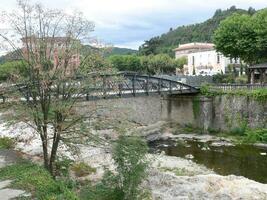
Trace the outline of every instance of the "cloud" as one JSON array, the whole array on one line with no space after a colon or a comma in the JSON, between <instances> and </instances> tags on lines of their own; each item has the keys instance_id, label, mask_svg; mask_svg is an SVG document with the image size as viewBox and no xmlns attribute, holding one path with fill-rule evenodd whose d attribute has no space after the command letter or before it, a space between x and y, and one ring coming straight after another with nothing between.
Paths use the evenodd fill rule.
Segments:
<instances>
[{"instance_id":1,"label":"cloud","mask_svg":"<svg viewBox=\"0 0 267 200\"><path fill-rule=\"evenodd\" d=\"M159 35L168 31L170 27L174 28L181 25L185 25L204 21L213 15L217 8L226 9L233 5L242 8L247 9L251 6L257 9L263 8L267 6L266 0L185 0L187 1L179 0L101 0L42 0L41 2L48 7L53 7L65 9L67 11L75 9L82 11L87 18L95 22L96 26L95 31L92 35L104 42L113 44L117 46L131 47L137 49L140 44L145 40L150 39L151 37ZM6 5L6 10L15 6L15 0L5 1L7 0L0 0L1 5ZM32 2L37 2L37 0L32 0Z\"/></svg>"}]
</instances>

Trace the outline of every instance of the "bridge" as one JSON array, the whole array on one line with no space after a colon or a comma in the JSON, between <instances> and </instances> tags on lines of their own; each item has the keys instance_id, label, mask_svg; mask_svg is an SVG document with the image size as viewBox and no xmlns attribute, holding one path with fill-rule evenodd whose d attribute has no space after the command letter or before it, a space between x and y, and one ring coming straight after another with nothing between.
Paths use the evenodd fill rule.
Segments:
<instances>
[{"instance_id":1,"label":"bridge","mask_svg":"<svg viewBox=\"0 0 267 200\"><path fill-rule=\"evenodd\" d=\"M195 94L199 92L199 89L189 85L173 80L166 78L154 76L144 75L139 74L135 72L119 72L117 73L109 74L105 74L93 73L85 77L80 76L76 78L73 82L77 87L81 87L82 95L79 97L83 97L87 100L105 99L112 98L123 98L140 96L156 94L160 95L167 94ZM7 94L15 90L19 90L25 94L27 91L27 85L23 84L19 84L11 86L0 89L0 97L4 101L8 95ZM30 95L27 96L30 98Z\"/></svg>"},{"instance_id":2,"label":"bridge","mask_svg":"<svg viewBox=\"0 0 267 200\"><path fill-rule=\"evenodd\" d=\"M113 74L92 75L91 79L98 79L97 84L90 84L90 86L86 87L86 92L85 97L86 95L86 100L104 98L114 98L118 97L120 98L141 96L155 94L160 94L158 95L167 94L195 94L199 92L199 89L189 85L173 80L165 78L155 76L143 75L133 72L121 72Z\"/></svg>"}]
</instances>

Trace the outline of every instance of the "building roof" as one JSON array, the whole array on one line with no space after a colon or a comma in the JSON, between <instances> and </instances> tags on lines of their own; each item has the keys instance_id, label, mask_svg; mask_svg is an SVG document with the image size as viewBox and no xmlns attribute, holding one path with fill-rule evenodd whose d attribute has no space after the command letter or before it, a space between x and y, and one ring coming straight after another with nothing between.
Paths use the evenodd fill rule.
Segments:
<instances>
[{"instance_id":1,"label":"building roof","mask_svg":"<svg viewBox=\"0 0 267 200\"><path fill-rule=\"evenodd\" d=\"M214 46L216 46L212 43L189 43L185 44L179 45L179 47L173 50L175 51L190 50L205 50L209 49L210 50L214 49Z\"/></svg>"},{"instance_id":2,"label":"building roof","mask_svg":"<svg viewBox=\"0 0 267 200\"><path fill-rule=\"evenodd\" d=\"M249 67L249 69L267 69L267 63L263 63L255 65Z\"/></svg>"}]
</instances>

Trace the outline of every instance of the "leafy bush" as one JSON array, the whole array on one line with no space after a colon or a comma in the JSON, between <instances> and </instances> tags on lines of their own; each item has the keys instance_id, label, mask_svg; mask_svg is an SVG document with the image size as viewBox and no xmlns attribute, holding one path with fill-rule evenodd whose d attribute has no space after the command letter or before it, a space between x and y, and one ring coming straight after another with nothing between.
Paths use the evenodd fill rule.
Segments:
<instances>
[{"instance_id":1,"label":"leafy bush","mask_svg":"<svg viewBox=\"0 0 267 200\"><path fill-rule=\"evenodd\" d=\"M0 140L0 149L10 149L14 148L15 144L15 141L13 139L6 137L1 137Z\"/></svg>"},{"instance_id":2,"label":"leafy bush","mask_svg":"<svg viewBox=\"0 0 267 200\"><path fill-rule=\"evenodd\" d=\"M230 132L230 133L234 135L238 135L241 136L245 134L246 129L243 127L235 127L231 129Z\"/></svg>"},{"instance_id":3,"label":"leafy bush","mask_svg":"<svg viewBox=\"0 0 267 200\"><path fill-rule=\"evenodd\" d=\"M147 162L145 158L145 153L146 155L148 149L145 141L144 141L138 137L132 137L120 136L113 149L113 157L117 166L116 175L109 171L106 172L102 181L102 182L94 186L89 185L82 189L80 197L85 200L132 200L143 199L148 195L140 187L141 182L145 178L146 174Z\"/></svg>"},{"instance_id":4,"label":"leafy bush","mask_svg":"<svg viewBox=\"0 0 267 200\"><path fill-rule=\"evenodd\" d=\"M146 175L147 162L145 158L145 154L147 153L148 149L145 141L144 141L138 137L134 137L120 136L114 148L114 152L113 153L115 162L117 166L118 178L119 183L118 184L119 188L123 195L123 199L129 199L134 200L139 198L141 193L139 186Z\"/></svg>"},{"instance_id":5,"label":"leafy bush","mask_svg":"<svg viewBox=\"0 0 267 200\"><path fill-rule=\"evenodd\" d=\"M79 162L81 163L74 163L71 167L71 171L72 169L77 177L81 177L84 176L89 175L96 172L96 169L90 166L83 162Z\"/></svg>"},{"instance_id":6,"label":"leafy bush","mask_svg":"<svg viewBox=\"0 0 267 200\"><path fill-rule=\"evenodd\" d=\"M267 143L267 129L258 129L256 130L247 130L245 133L245 137L244 141L249 143L262 142Z\"/></svg>"},{"instance_id":7,"label":"leafy bush","mask_svg":"<svg viewBox=\"0 0 267 200\"><path fill-rule=\"evenodd\" d=\"M66 182L58 181L54 180L47 170L46 171L43 167L29 162L23 161L23 162L8 166L0 169L0 179L9 179L13 180L12 187L21 189L31 193L34 200L35 199L63 199L74 200L78 199L74 192L71 190L74 188L68 188L65 183Z\"/></svg>"},{"instance_id":8,"label":"leafy bush","mask_svg":"<svg viewBox=\"0 0 267 200\"><path fill-rule=\"evenodd\" d=\"M5 62L5 63L0 65L0 81L5 81L10 78L12 77L10 76L15 76L19 74L23 76L26 76L27 74L26 70L27 68L25 64L21 61L14 61L10 62Z\"/></svg>"}]
</instances>

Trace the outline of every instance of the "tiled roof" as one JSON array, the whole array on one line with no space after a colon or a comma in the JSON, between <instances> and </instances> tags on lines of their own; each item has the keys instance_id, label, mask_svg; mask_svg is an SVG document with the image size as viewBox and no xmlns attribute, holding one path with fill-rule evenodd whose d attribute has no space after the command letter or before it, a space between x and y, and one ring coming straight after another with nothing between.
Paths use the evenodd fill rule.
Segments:
<instances>
[{"instance_id":1,"label":"tiled roof","mask_svg":"<svg viewBox=\"0 0 267 200\"><path fill-rule=\"evenodd\" d=\"M173 50L176 51L186 50L195 49L214 49L214 44L212 43L187 43L189 44L185 44L179 45L179 47Z\"/></svg>"}]
</instances>

